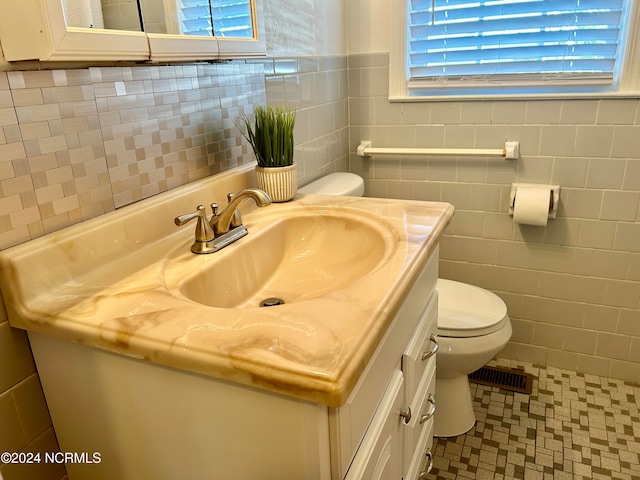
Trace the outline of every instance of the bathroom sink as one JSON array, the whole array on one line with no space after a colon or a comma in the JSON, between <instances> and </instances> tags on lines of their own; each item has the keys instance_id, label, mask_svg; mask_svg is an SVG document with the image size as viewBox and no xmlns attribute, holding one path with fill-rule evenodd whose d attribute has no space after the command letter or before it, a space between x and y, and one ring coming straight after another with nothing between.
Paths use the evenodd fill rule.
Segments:
<instances>
[{"instance_id":1,"label":"bathroom sink","mask_svg":"<svg viewBox=\"0 0 640 480\"><path fill-rule=\"evenodd\" d=\"M301 194L291 201L258 208L251 202L242 203L242 220L249 234L213 254L193 254L194 228L177 228L172 219L205 203L227 204L226 194L254 186L253 165L247 165L179 188L0 252L0 286L11 326L27 330L31 336L40 334L184 371L204 375L331 406L343 405L425 265L437 252L439 240L454 210L449 204L405 200ZM285 304L261 309L260 303L271 296L281 299Z\"/></svg>"},{"instance_id":2,"label":"bathroom sink","mask_svg":"<svg viewBox=\"0 0 640 480\"><path fill-rule=\"evenodd\" d=\"M197 303L218 308L258 308L265 300L268 306L305 301L342 289L375 270L393 249L395 243L390 227L363 214L347 209L335 208L331 210L323 209L315 211L293 212L280 218L260 220L271 225L257 233L250 227L251 234L233 245L213 255L196 258L201 267L178 283L178 290L181 295ZM174 281L166 280L167 286L171 285Z\"/></svg>"}]
</instances>

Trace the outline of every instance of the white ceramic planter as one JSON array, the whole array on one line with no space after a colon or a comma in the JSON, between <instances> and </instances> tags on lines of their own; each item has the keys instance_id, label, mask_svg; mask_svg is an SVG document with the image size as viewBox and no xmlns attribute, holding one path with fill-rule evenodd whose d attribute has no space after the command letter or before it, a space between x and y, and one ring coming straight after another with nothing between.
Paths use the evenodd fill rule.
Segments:
<instances>
[{"instance_id":1,"label":"white ceramic planter","mask_svg":"<svg viewBox=\"0 0 640 480\"><path fill-rule=\"evenodd\" d=\"M273 202L285 202L293 199L297 191L297 166L295 164L285 167L256 167L256 174L257 186L269 194Z\"/></svg>"}]
</instances>

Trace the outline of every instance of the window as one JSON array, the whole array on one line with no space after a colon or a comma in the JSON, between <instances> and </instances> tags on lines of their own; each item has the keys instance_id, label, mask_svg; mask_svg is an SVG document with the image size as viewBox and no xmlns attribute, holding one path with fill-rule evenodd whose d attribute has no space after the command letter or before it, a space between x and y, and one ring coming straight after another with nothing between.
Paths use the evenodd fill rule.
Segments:
<instances>
[{"instance_id":1,"label":"window","mask_svg":"<svg viewBox=\"0 0 640 480\"><path fill-rule=\"evenodd\" d=\"M179 0L180 20L180 30L183 35L229 37L236 38L252 38L253 34L250 2L246 0Z\"/></svg>"},{"instance_id":2,"label":"window","mask_svg":"<svg viewBox=\"0 0 640 480\"><path fill-rule=\"evenodd\" d=\"M640 90L639 40L636 32L639 14L638 0L396 0L396 20L392 50L391 97L510 94L529 95L571 94L636 93Z\"/></svg>"}]
</instances>

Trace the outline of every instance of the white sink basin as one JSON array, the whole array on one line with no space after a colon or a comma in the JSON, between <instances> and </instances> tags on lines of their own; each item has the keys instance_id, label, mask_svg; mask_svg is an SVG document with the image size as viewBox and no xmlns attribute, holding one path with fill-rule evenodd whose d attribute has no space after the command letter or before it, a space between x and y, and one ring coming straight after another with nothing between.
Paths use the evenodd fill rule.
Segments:
<instances>
[{"instance_id":1,"label":"white sink basin","mask_svg":"<svg viewBox=\"0 0 640 480\"><path fill-rule=\"evenodd\" d=\"M373 271L385 258L385 254L393 249L395 241L388 226L356 211L337 207L330 210L323 209L316 212L297 213L295 208L282 218L274 218L265 211L265 215L260 215L262 222L271 223L264 230L254 233L208 258L198 258L204 267L185 278L179 285L179 292L192 301L213 307L224 308L257 308L264 299L275 298L286 304L312 299L343 288ZM171 271L172 265L166 265Z\"/></svg>"}]
</instances>

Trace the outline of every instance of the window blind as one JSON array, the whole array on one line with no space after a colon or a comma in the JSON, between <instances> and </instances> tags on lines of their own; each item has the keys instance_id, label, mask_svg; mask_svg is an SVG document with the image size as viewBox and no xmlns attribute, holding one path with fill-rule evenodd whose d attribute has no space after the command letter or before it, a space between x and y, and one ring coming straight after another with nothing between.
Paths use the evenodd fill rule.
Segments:
<instances>
[{"instance_id":1,"label":"window blind","mask_svg":"<svg viewBox=\"0 0 640 480\"><path fill-rule=\"evenodd\" d=\"M244 38L253 38L250 4L248 0L180 0L180 17L182 33L186 35Z\"/></svg>"},{"instance_id":2,"label":"window blind","mask_svg":"<svg viewBox=\"0 0 640 480\"><path fill-rule=\"evenodd\" d=\"M418 89L447 86L536 85L565 83L580 84L611 84L620 54L621 32L625 0L409 0L408 61L409 88Z\"/></svg>"}]
</instances>

